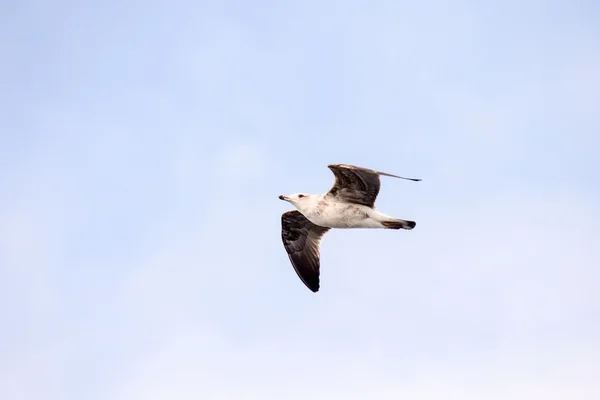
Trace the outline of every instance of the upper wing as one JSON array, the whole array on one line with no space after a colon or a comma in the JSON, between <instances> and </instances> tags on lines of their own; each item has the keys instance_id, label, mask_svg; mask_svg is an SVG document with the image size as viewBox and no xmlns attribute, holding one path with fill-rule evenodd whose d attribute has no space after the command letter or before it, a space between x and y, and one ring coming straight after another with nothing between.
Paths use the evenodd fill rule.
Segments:
<instances>
[{"instance_id":1,"label":"upper wing","mask_svg":"<svg viewBox=\"0 0 600 400\"><path fill-rule=\"evenodd\" d=\"M316 225L311 222L298 211L296 210L285 212L282 216L282 238L285 249L295 270L299 277L309 289L316 293L319 289L320 261L320 256L319 247L321 238L330 228L323 227Z\"/></svg>"},{"instance_id":2,"label":"upper wing","mask_svg":"<svg viewBox=\"0 0 600 400\"><path fill-rule=\"evenodd\" d=\"M421 179L407 178L386 173L364 168L343 164L332 164L328 166L335 175L335 182L328 194L347 202L373 207L380 189L380 180L379 176L382 175L416 181Z\"/></svg>"}]
</instances>

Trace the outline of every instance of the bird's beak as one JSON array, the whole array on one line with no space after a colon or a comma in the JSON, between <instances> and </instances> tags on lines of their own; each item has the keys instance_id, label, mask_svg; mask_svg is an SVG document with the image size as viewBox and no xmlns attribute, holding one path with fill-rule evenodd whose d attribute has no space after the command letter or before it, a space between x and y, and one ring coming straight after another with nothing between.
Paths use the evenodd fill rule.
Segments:
<instances>
[{"instance_id":1,"label":"bird's beak","mask_svg":"<svg viewBox=\"0 0 600 400\"><path fill-rule=\"evenodd\" d=\"M280 195L279 198L281 200L287 200L287 197L283 195Z\"/></svg>"}]
</instances>

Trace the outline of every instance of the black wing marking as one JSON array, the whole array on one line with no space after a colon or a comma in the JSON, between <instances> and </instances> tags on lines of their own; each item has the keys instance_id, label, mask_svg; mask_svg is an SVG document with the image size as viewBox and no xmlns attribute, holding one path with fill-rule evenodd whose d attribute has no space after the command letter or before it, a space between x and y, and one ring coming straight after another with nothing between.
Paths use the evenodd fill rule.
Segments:
<instances>
[{"instance_id":1,"label":"black wing marking","mask_svg":"<svg viewBox=\"0 0 600 400\"><path fill-rule=\"evenodd\" d=\"M420 179L408 178L364 168L343 164L332 164L328 166L335 176L335 183L327 194L338 198L346 202L373 207L378 194L380 190L380 175L387 176L416 181L420 181Z\"/></svg>"},{"instance_id":2,"label":"black wing marking","mask_svg":"<svg viewBox=\"0 0 600 400\"><path fill-rule=\"evenodd\" d=\"M323 227L316 225L311 222L298 211L296 210L287 212L282 215L282 238L285 249L296 272L299 277L308 288L314 292L319 291L320 261L320 254L319 249L321 237L331 228Z\"/></svg>"}]
</instances>

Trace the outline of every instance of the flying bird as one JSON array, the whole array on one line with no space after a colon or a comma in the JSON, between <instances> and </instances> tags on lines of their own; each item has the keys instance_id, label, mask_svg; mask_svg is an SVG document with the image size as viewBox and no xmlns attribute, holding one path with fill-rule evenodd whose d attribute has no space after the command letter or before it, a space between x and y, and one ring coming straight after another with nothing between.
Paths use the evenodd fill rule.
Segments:
<instances>
[{"instance_id":1,"label":"flying bird","mask_svg":"<svg viewBox=\"0 0 600 400\"><path fill-rule=\"evenodd\" d=\"M415 181L422 179L408 178L345 164L332 164L327 166L335 175L335 181L329 192L322 194L313 194L297 193L289 195L280 195L279 199L287 201L297 209L282 214L282 241L294 269L301 280L311 291L318 292L320 285L320 242L323 235L331 229L364 228L399 229L412 230L417 224L413 221L394 218L377 211L374 204L380 190L380 175Z\"/></svg>"}]
</instances>

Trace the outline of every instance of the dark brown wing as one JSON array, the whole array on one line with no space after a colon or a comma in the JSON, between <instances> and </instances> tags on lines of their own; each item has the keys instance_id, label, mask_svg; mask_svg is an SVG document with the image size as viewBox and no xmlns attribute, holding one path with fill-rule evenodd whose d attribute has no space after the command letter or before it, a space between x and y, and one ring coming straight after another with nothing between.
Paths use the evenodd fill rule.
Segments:
<instances>
[{"instance_id":1,"label":"dark brown wing","mask_svg":"<svg viewBox=\"0 0 600 400\"><path fill-rule=\"evenodd\" d=\"M299 277L309 289L316 293L319 289L320 261L320 256L319 247L321 238L330 228L323 227L316 225L311 222L298 211L296 210L287 212L282 215L282 238L285 249L296 272Z\"/></svg>"},{"instance_id":2,"label":"dark brown wing","mask_svg":"<svg viewBox=\"0 0 600 400\"><path fill-rule=\"evenodd\" d=\"M420 181L420 179L408 178L364 168L343 164L332 164L328 166L335 175L335 183L327 194L336 197L341 200L351 203L373 207L378 194L380 190L380 175L393 177L415 181Z\"/></svg>"}]
</instances>

